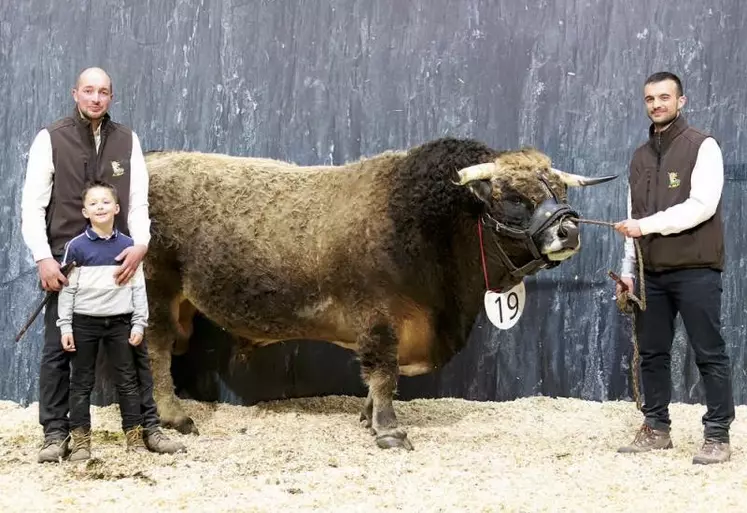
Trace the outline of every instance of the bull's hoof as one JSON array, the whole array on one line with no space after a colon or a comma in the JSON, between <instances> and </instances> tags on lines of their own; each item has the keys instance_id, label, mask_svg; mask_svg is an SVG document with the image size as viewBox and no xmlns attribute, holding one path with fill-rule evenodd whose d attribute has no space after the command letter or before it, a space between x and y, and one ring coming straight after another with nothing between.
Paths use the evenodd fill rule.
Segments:
<instances>
[{"instance_id":1,"label":"bull's hoof","mask_svg":"<svg viewBox=\"0 0 747 513\"><path fill-rule=\"evenodd\" d=\"M175 419L174 421L166 421L162 420L161 425L165 428L178 430L177 431L182 434L190 434L199 435L199 431L194 422L190 417L187 416Z\"/></svg>"},{"instance_id":2,"label":"bull's hoof","mask_svg":"<svg viewBox=\"0 0 747 513\"><path fill-rule=\"evenodd\" d=\"M410 451L412 451L414 448L404 431L395 431L393 432L387 433L376 436L376 443L378 447L383 449L400 448Z\"/></svg>"}]
</instances>

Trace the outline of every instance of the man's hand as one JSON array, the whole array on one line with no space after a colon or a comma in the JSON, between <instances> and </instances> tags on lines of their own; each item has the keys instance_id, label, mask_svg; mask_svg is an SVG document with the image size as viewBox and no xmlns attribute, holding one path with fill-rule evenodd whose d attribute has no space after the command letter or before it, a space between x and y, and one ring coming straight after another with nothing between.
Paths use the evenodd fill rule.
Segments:
<instances>
[{"instance_id":1,"label":"man's hand","mask_svg":"<svg viewBox=\"0 0 747 513\"><path fill-rule=\"evenodd\" d=\"M134 347L140 345L143 339L143 334L134 332L130 334L129 343L129 344Z\"/></svg>"},{"instance_id":2,"label":"man's hand","mask_svg":"<svg viewBox=\"0 0 747 513\"><path fill-rule=\"evenodd\" d=\"M72 333L66 333L61 335L61 343L64 351L69 352L75 352L76 350L74 342L74 338Z\"/></svg>"},{"instance_id":3,"label":"man's hand","mask_svg":"<svg viewBox=\"0 0 747 513\"><path fill-rule=\"evenodd\" d=\"M50 257L38 261L37 264L38 273L42 287L46 291L60 291L64 285L68 284L67 278L62 274L60 264L55 259Z\"/></svg>"},{"instance_id":4,"label":"man's hand","mask_svg":"<svg viewBox=\"0 0 747 513\"><path fill-rule=\"evenodd\" d=\"M620 279L627 287L627 291L633 294L635 293L635 288L633 279L629 277L621 277ZM616 289L615 293L617 298L620 298L624 291L622 286L618 282L616 285Z\"/></svg>"},{"instance_id":5,"label":"man's hand","mask_svg":"<svg viewBox=\"0 0 747 513\"><path fill-rule=\"evenodd\" d=\"M637 238L642 236L640 225L639 221L635 219L627 219L627 220L618 222L614 226L615 230L616 230L623 235L628 237Z\"/></svg>"},{"instance_id":6,"label":"man's hand","mask_svg":"<svg viewBox=\"0 0 747 513\"><path fill-rule=\"evenodd\" d=\"M122 251L114 260L122 261L122 263L114 274L116 285L122 285L126 283L132 278L143 259L147 251L147 247L144 245L134 245Z\"/></svg>"}]
</instances>

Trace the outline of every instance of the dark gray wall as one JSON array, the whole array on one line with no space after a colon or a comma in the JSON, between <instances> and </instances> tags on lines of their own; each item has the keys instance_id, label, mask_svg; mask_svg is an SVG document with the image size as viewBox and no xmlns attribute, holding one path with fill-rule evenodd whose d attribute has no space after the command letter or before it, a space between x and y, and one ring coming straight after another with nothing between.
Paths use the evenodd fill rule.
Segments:
<instances>
[{"instance_id":1,"label":"dark gray wall","mask_svg":"<svg viewBox=\"0 0 747 513\"><path fill-rule=\"evenodd\" d=\"M40 298L33 263L19 233L20 197L28 148L36 131L71 109L70 87L81 68L99 64L114 77L113 117L136 128L146 149L180 148L289 159L302 164L340 163L393 148L405 148L443 135L470 136L502 149L534 144L552 156L557 167L588 175L619 173L623 178L594 190L572 191L571 202L587 217L614 220L623 217L627 164L633 149L644 140L647 123L641 99L642 81L651 72L667 68L684 77L689 122L716 135L723 147L727 177L724 194L729 270L724 274L723 329L733 360L736 401L747 403L744 290L746 272L743 197L747 172L747 43L739 34L747 24L747 11L739 0L615 2L605 0L516 2L512 0L314 1L77 1L65 2L0 0L0 161L2 212L0 223L0 324L5 334L0 342L0 399L35 401L42 326L38 322L20 345L12 337ZM467 398L500 400L538 394L570 396L598 400L629 397L630 335L626 319L615 310L607 269L618 269L623 244L608 228L585 226L583 254L527 283L527 308L517 328L500 333L479 316L468 348L438 374L401 380L400 397L455 395ZM174 370L180 390L195 397L248 403L267 398L332 393L363 393L352 354L326 344L291 342L257 351L248 365L228 364L228 337L201 318L189 354L175 359ZM675 343L675 400L700 401L703 395L681 325Z\"/></svg>"}]
</instances>

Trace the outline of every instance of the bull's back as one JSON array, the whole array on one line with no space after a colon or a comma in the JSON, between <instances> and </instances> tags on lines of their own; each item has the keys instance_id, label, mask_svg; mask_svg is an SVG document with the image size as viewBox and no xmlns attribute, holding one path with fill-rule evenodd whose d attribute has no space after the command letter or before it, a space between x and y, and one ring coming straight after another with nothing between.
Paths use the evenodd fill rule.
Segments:
<instances>
[{"instance_id":1,"label":"bull's back","mask_svg":"<svg viewBox=\"0 0 747 513\"><path fill-rule=\"evenodd\" d=\"M247 336L309 337L317 330L320 338L347 337L352 335L352 299L360 299L361 294L374 301L378 288L387 287L387 276L392 270L382 243L391 227L385 210L390 166L302 167L266 159L253 159L194 153L173 153L149 157L147 162L150 175L150 206L153 223L153 239L150 252L169 254L179 267L184 296L210 318Z\"/></svg>"}]
</instances>

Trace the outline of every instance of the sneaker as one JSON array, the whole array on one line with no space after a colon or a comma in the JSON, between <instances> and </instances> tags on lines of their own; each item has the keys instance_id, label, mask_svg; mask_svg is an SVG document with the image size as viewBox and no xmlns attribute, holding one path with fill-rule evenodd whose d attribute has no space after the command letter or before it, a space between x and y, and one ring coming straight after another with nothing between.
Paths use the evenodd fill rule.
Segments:
<instances>
[{"instance_id":1,"label":"sneaker","mask_svg":"<svg viewBox=\"0 0 747 513\"><path fill-rule=\"evenodd\" d=\"M169 454L187 451L185 445L177 441L169 439L160 429L156 428L145 431L144 440L147 449L156 453Z\"/></svg>"},{"instance_id":2,"label":"sneaker","mask_svg":"<svg viewBox=\"0 0 747 513\"><path fill-rule=\"evenodd\" d=\"M636 453L647 452L652 450L669 449L673 448L673 446L669 432L653 429L644 424L640 428L631 444L619 448L618 453Z\"/></svg>"},{"instance_id":3,"label":"sneaker","mask_svg":"<svg viewBox=\"0 0 747 513\"><path fill-rule=\"evenodd\" d=\"M69 437L65 437L64 439L60 438L49 438L45 440L41 449L38 455L38 463L52 463L59 462L67 456L69 444Z\"/></svg>"},{"instance_id":4,"label":"sneaker","mask_svg":"<svg viewBox=\"0 0 747 513\"><path fill-rule=\"evenodd\" d=\"M721 442L706 438L700 450L693 458L692 463L705 465L709 464L722 463L730 460L731 453L730 444L727 442Z\"/></svg>"},{"instance_id":5,"label":"sneaker","mask_svg":"<svg viewBox=\"0 0 747 513\"><path fill-rule=\"evenodd\" d=\"M69 459L70 462L82 461L90 459L91 455L91 430L79 426L71 431L70 435L72 443L72 447Z\"/></svg>"},{"instance_id":6,"label":"sneaker","mask_svg":"<svg viewBox=\"0 0 747 513\"><path fill-rule=\"evenodd\" d=\"M125 430L126 446L126 450L134 452L147 452L147 449L144 443L143 438L143 431L142 426L138 425L126 431Z\"/></svg>"}]
</instances>

